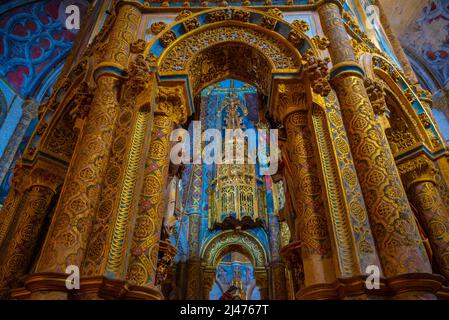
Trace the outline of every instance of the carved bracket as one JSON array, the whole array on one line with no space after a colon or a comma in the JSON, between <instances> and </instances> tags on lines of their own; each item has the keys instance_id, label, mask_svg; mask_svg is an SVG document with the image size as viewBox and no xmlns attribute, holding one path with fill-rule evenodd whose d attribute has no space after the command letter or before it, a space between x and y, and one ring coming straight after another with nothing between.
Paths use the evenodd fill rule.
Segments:
<instances>
[{"instance_id":1,"label":"carved bracket","mask_svg":"<svg viewBox=\"0 0 449 320\"><path fill-rule=\"evenodd\" d=\"M329 83L329 73L328 66L330 58L320 59L315 56L311 50L308 50L303 58L304 69L312 86L313 91L318 94L324 97L329 95L331 91L331 87Z\"/></svg>"}]
</instances>

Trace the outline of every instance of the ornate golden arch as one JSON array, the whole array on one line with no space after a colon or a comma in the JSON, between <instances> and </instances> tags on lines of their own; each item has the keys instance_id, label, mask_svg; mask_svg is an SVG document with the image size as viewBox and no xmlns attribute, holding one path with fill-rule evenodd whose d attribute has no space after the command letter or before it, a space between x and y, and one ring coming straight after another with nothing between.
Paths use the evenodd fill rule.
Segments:
<instances>
[{"instance_id":1,"label":"ornate golden arch","mask_svg":"<svg viewBox=\"0 0 449 320\"><path fill-rule=\"evenodd\" d=\"M209 267L216 267L222 258L231 251L236 251L240 252L249 258L255 268L263 268L267 265L269 257L267 252L258 239L251 234L245 231L237 233L233 231L225 231L212 238L203 248L201 252L201 257L204 263Z\"/></svg>"},{"instance_id":2,"label":"ornate golden arch","mask_svg":"<svg viewBox=\"0 0 449 320\"><path fill-rule=\"evenodd\" d=\"M429 98L427 92L416 89L416 87L410 85L409 81L397 67L386 58L377 54L366 53L360 56L360 62L368 78L374 81L381 81L384 85L385 93L391 97L396 103L402 107L400 111L405 118L404 120L411 126L410 132L416 137L418 141L424 141L424 145L428 147L432 150L440 149L443 145L443 139L434 121L429 107L425 101Z\"/></svg>"},{"instance_id":3,"label":"ornate golden arch","mask_svg":"<svg viewBox=\"0 0 449 320\"><path fill-rule=\"evenodd\" d=\"M308 27L304 25L305 22L296 21L290 24L283 20L281 11L275 8L263 12L251 9L230 7L226 8L215 8L197 13L186 10L179 14L176 22L162 30L146 47L144 54L152 63L159 79L159 84L165 82L183 82L189 93L189 102L192 110L192 97L198 94L202 89L211 84L230 77L252 83L267 96L271 93L272 80L278 78L298 78L302 75L303 67L303 57L307 54L320 55L319 48L324 39L320 37L310 39L305 33ZM234 59L238 54L241 59Z\"/></svg>"},{"instance_id":4,"label":"ornate golden arch","mask_svg":"<svg viewBox=\"0 0 449 320\"><path fill-rule=\"evenodd\" d=\"M254 268L255 279L257 284L260 288L263 299L268 299L268 276L267 267L269 258L268 253L258 239L251 234L245 231L237 232L231 230L220 233L214 237L202 248L200 256L202 260L203 293L203 297L206 301L209 297L209 293L212 288L216 275L216 268L221 259L228 253L232 251L236 251L241 253L247 257L251 262Z\"/></svg>"}]
</instances>

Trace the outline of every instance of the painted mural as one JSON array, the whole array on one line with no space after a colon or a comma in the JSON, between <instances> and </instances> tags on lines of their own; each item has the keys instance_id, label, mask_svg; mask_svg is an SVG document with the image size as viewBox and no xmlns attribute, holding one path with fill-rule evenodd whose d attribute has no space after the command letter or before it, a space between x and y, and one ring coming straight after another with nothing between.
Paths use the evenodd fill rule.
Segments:
<instances>
[{"instance_id":1,"label":"painted mural","mask_svg":"<svg viewBox=\"0 0 449 320\"><path fill-rule=\"evenodd\" d=\"M66 7L74 4L78 6L81 19L85 19L89 2L85 0L52 0L48 1L8 1L0 5L0 205L2 204L9 189L12 176L12 169L24 150L28 141L36 126L37 106L49 96L64 63L73 45L79 30L66 28ZM36 106L35 110L25 113L23 109L31 104Z\"/></svg>"},{"instance_id":2,"label":"painted mural","mask_svg":"<svg viewBox=\"0 0 449 320\"><path fill-rule=\"evenodd\" d=\"M404 34L400 36L402 42L406 44L408 49L412 50L416 55L422 58L431 69L444 86L449 83L449 2L445 0L432 0L424 7L421 14L411 26L407 30Z\"/></svg>"}]
</instances>

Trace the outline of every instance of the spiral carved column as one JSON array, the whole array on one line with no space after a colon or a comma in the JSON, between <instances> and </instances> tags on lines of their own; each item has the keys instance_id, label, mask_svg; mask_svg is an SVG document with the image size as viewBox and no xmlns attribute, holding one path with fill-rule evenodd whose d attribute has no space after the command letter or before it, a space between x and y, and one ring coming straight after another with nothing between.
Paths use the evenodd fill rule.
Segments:
<instances>
[{"instance_id":1,"label":"spiral carved column","mask_svg":"<svg viewBox=\"0 0 449 320\"><path fill-rule=\"evenodd\" d=\"M399 169L406 187L408 191L410 200L418 212L418 218L429 237L430 242L440 271L445 277L449 279L449 215L446 209L440 194L434 177L437 172L436 168L432 162L424 156L420 156L405 163L400 165Z\"/></svg>"},{"instance_id":2,"label":"spiral carved column","mask_svg":"<svg viewBox=\"0 0 449 320\"><path fill-rule=\"evenodd\" d=\"M130 282L137 286L154 287L156 278L160 237L165 206L165 193L167 182L170 159L169 158L171 142L170 135L175 124L181 124L185 122L187 117L186 105L183 100L182 91L179 87L160 87L156 97L156 106L149 149L143 174L143 185L141 191L138 211L134 228L127 278Z\"/></svg>"},{"instance_id":3,"label":"spiral carved column","mask_svg":"<svg viewBox=\"0 0 449 320\"><path fill-rule=\"evenodd\" d=\"M332 82L340 101L344 124L348 133L351 148L369 215L373 232L377 245L382 263L384 274L389 277L410 273L431 273L431 267L417 229L395 162L384 133L380 126L376 121L374 113L364 86L363 77L363 72L356 62L354 53L339 10L339 6L332 1L324 1L318 9L324 32L331 43L329 50L334 67L331 72Z\"/></svg>"},{"instance_id":4,"label":"spiral carved column","mask_svg":"<svg viewBox=\"0 0 449 320\"><path fill-rule=\"evenodd\" d=\"M17 286L19 280L28 270L32 261L31 260L34 251L42 228L44 220L49 210L49 206L58 186L62 182L61 178L51 173L39 169L32 172L30 178L30 185L27 192L27 196L22 208L16 227L14 235L9 242L5 253L2 257L2 261L4 261L0 275L0 295L6 294L9 289Z\"/></svg>"},{"instance_id":5,"label":"spiral carved column","mask_svg":"<svg viewBox=\"0 0 449 320\"><path fill-rule=\"evenodd\" d=\"M322 200L322 192L315 162L314 161L314 153L311 133L308 127L307 112L298 110L287 115L284 120L284 125L287 132L287 137L290 154L290 159L295 178L294 183L295 192L298 203L298 210L296 220L297 233L301 244L301 255L304 268L305 282L305 286L326 283L331 283L335 278L334 268L332 260L331 247L326 218L324 213L325 209Z\"/></svg>"}]
</instances>

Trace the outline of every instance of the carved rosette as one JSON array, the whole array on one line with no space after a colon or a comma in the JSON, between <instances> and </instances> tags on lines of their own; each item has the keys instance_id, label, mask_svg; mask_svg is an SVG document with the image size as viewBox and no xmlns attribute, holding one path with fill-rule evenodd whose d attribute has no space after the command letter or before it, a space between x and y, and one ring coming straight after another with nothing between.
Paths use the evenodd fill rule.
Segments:
<instances>
[{"instance_id":1,"label":"carved rosette","mask_svg":"<svg viewBox=\"0 0 449 320\"><path fill-rule=\"evenodd\" d=\"M151 33L155 35L157 35L168 26L167 25L165 22L161 21L157 22L155 22L151 24L150 29Z\"/></svg>"},{"instance_id":2,"label":"carved rosette","mask_svg":"<svg viewBox=\"0 0 449 320\"><path fill-rule=\"evenodd\" d=\"M189 32L199 27L200 24L197 18L195 17L188 19L187 20L182 22L182 24L186 32ZM178 15L175 20L178 21L182 20L192 15L192 12L188 10L182 10Z\"/></svg>"},{"instance_id":3,"label":"carved rosette","mask_svg":"<svg viewBox=\"0 0 449 320\"><path fill-rule=\"evenodd\" d=\"M432 126L432 122L428 115L426 114L428 113L423 113L418 115L421 122L425 128L428 128Z\"/></svg>"},{"instance_id":4,"label":"carved rosette","mask_svg":"<svg viewBox=\"0 0 449 320\"><path fill-rule=\"evenodd\" d=\"M143 53L145 49L147 44L145 40L143 39L139 39L137 40L131 44L130 49L131 53L136 54L141 54Z\"/></svg>"},{"instance_id":5,"label":"carved rosette","mask_svg":"<svg viewBox=\"0 0 449 320\"><path fill-rule=\"evenodd\" d=\"M298 31L294 29L293 29L289 32L288 39L295 47L300 47L304 44L305 40L305 39L302 34Z\"/></svg>"},{"instance_id":6,"label":"carved rosette","mask_svg":"<svg viewBox=\"0 0 449 320\"><path fill-rule=\"evenodd\" d=\"M305 33L306 32L310 30L310 26L307 21L301 20L294 20L291 25L292 25L292 27L299 30L300 31Z\"/></svg>"},{"instance_id":7,"label":"carved rosette","mask_svg":"<svg viewBox=\"0 0 449 320\"><path fill-rule=\"evenodd\" d=\"M282 19L283 17L282 11L277 8L272 8L267 11L268 15L264 15L261 26L271 30L275 30L278 20L276 19Z\"/></svg>"},{"instance_id":8,"label":"carved rosette","mask_svg":"<svg viewBox=\"0 0 449 320\"><path fill-rule=\"evenodd\" d=\"M219 11L215 11L208 14L207 19L209 23L214 23L226 20L227 18L226 11L224 10L217 10Z\"/></svg>"},{"instance_id":9,"label":"carved rosette","mask_svg":"<svg viewBox=\"0 0 449 320\"><path fill-rule=\"evenodd\" d=\"M169 30L165 32L159 40L162 46L166 48L167 47L176 40L177 37L174 31L173 30Z\"/></svg>"},{"instance_id":10,"label":"carved rosette","mask_svg":"<svg viewBox=\"0 0 449 320\"><path fill-rule=\"evenodd\" d=\"M187 33L193 30L198 28L200 24L197 18L192 18L183 22L183 26Z\"/></svg>"},{"instance_id":11,"label":"carved rosette","mask_svg":"<svg viewBox=\"0 0 449 320\"><path fill-rule=\"evenodd\" d=\"M330 45L330 41L325 37L318 35L316 35L311 39L312 41L318 49L322 50L326 50Z\"/></svg>"},{"instance_id":12,"label":"carved rosette","mask_svg":"<svg viewBox=\"0 0 449 320\"><path fill-rule=\"evenodd\" d=\"M240 10L234 10L233 13L233 20L244 22L249 22L250 17L250 13L246 11Z\"/></svg>"}]
</instances>

